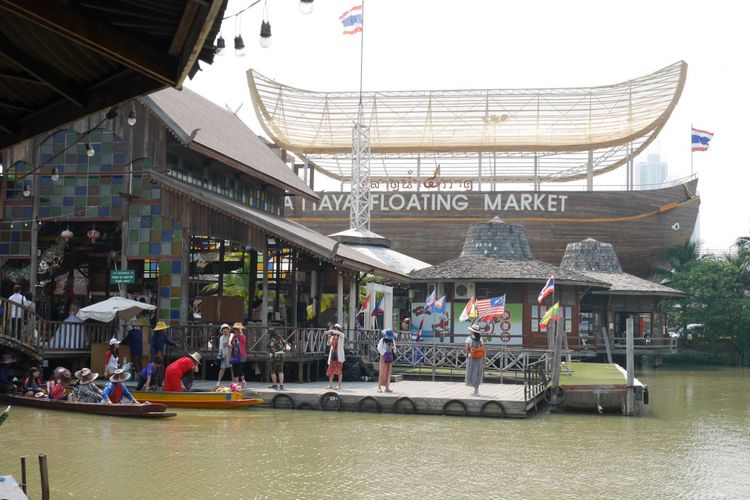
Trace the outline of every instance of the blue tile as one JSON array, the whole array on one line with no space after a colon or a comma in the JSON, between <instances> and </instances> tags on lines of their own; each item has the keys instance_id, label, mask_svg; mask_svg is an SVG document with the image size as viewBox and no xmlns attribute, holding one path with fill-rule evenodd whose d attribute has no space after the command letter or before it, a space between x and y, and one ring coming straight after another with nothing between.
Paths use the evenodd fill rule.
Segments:
<instances>
[{"instance_id":1,"label":"blue tile","mask_svg":"<svg viewBox=\"0 0 750 500\"><path fill-rule=\"evenodd\" d=\"M152 215L161 215L160 212L161 205L152 205L151 211Z\"/></svg>"},{"instance_id":2,"label":"blue tile","mask_svg":"<svg viewBox=\"0 0 750 500\"><path fill-rule=\"evenodd\" d=\"M78 196L82 196L86 195L87 187L88 186L76 186L75 189L75 195Z\"/></svg>"},{"instance_id":3,"label":"blue tile","mask_svg":"<svg viewBox=\"0 0 750 500\"><path fill-rule=\"evenodd\" d=\"M102 217L106 217L111 215L111 211L110 207L99 207L98 215Z\"/></svg>"},{"instance_id":4,"label":"blue tile","mask_svg":"<svg viewBox=\"0 0 750 500\"><path fill-rule=\"evenodd\" d=\"M160 290L160 297L163 298L170 298L170 288L168 287L161 287Z\"/></svg>"},{"instance_id":5,"label":"blue tile","mask_svg":"<svg viewBox=\"0 0 750 500\"><path fill-rule=\"evenodd\" d=\"M145 216L145 215L141 217L141 228L144 229L150 229L152 226L152 221L150 216Z\"/></svg>"},{"instance_id":6,"label":"blue tile","mask_svg":"<svg viewBox=\"0 0 750 500\"><path fill-rule=\"evenodd\" d=\"M74 198L71 196L65 196L67 197L63 197L63 205L66 206L73 206L74 204Z\"/></svg>"},{"instance_id":7,"label":"blue tile","mask_svg":"<svg viewBox=\"0 0 750 500\"><path fill-rule=\"evenodd\" d=\"M180 261L173 261L172 264L172 274L177 275L181 274L181 266L182 262Z\"/></svg>"},{"instance_id":8,"label":"blue tile","mask_svg":"<svg viewBox=\"0 0 750 500\"><path fill-rule=\"evenodd\" d=\"M12 231L10 234L10 241L13 242L20 242L21 237L21 233L18 231Z\"/></svg>"},{"instance_id":9,"label":"blue tile","mask_svg":"<svg viewBox=\"0 0 750 500\"><path fill-rule=\"evenodd\" d=\"M50 207L46 206L40 206L39 209L39 216L42 217L47 217L50 215L51 211Z\"/></svg>"},{"instance_id":10,"label":"blue tile","mask_svg":"<svg viewBox=\"0 0 750 500\"><path fill-rule=\"evenodd\" d=\"M170 230L162 230L161 233L161 238L162 242L168 242L172 240L172 231Z\"/></svg>"},{"instance_id":11,"label":"blue tile","mask_svg":"<svg viewBox=\"0 0 750 500\"><path fill-rule=\"evenodd\" d=\"M158 243L150 243L150 252L151 256L155 257L160 255L161 253L161 245Z\"/></svg>"},{"instance_id":12,"label":"blue tile","mask_svg":"<svg viewBox=\"0 0 750 500\"><path fill-rule=\"evenodd\" d=\"M121 208L122 206L122 198L118 197L120 196L116 196L112 198L111 206L114 208Z\"/></svg>"},{"instance_id":13,"label":"blue tile","mask_svg":"<svg viewBox=\"0 0 750 500\"><path fill-rule=\"evenodd\" d=\"M171 309L170 312L170 319L175 320L179 320L179 315L180 311L175 309Z\"/></svg>"}]
</instances>

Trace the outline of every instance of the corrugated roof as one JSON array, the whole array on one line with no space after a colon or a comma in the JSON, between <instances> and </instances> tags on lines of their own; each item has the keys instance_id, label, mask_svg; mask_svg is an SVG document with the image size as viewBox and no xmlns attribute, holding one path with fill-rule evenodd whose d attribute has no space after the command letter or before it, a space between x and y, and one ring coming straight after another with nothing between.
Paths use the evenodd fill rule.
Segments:
<instances>
[{"instance_id":1,"label":"corrugated roof","mask_svg":"<svg viewBox=\"0 0 750 500\"><path fill-rule=\"evenodd\" d=\"M216 159L225 163L233 161L238 163L230 166L247 169L246 173L259 177L268 183L309 199L317 199L317 195L269 148L265 145L261 139L234 114L192 91L188 89L179 90L168 88L142 98L143 103L151 109L179 139L185 146L204 154L216 153Z\"/></svg>"}]
</instances>

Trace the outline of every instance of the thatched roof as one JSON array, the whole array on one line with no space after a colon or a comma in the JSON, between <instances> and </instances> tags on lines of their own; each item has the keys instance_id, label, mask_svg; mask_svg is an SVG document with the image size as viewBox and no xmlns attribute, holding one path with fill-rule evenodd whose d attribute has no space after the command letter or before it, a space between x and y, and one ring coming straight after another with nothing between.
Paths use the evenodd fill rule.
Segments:
<instances>
[{"instance_id":1,"label":"thatched roof","mask_svg":"<svg viewBox=\"0 0 750 500\"><path fill-rule=\"evenodd\" d=\"M683 292L622 272L620 264L613 245L589 238L582 241L568 244L560 265L561 270L578 272L595 279L611 285L609 289L595 292L599 293L617 295L629 295L685 296Z\"/></svg>"},{"instance_id":2,"label":"thatched roof","mask_svg":"<svg viewBox=\"0 0 750 500\"><path fill-rule=\"evenodd\" d=\"M533 256L527 239L524 227L520 225L505 223L500 219L496 217L486 223L477 223L470 226L462 249L461 256L481 256L504 260L533 260Z\"/></svg>"}]
</instances>

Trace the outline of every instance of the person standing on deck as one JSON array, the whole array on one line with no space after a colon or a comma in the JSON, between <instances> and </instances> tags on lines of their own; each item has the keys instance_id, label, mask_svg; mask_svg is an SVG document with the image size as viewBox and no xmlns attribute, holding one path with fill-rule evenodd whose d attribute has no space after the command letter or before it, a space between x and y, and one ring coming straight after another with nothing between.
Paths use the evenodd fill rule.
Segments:
<instances>
[{"instance_id":1,"label":"person standing on deck","mask_svg":"<svg viewBox=\"0 0 750 500\"><path fill-rule=\"evenodd\" d=\"M216 360L220 367L218 378L215 386L219 386L223 378L226 369L229 367L232 381L234 378L234 373L231 362L231 343L230 326L225 323L220 326L221 335L219 338L218 354Z\"/></svg>"},{"instance_id":2,"label":"person standing on deck","mask_svg":"<svg viewBox=\"0 0 750 500\"><path fill-rule=\"evenodd\" d=\"M130 354L134 370L137 375L142 369L143 344L142 333L141 329L138 326L135 318L128 321L128 325L129 329L125 337L122 341L123 344L128 346L130 350Z\"/></svg>"},{"instance_id":3,"label":"person standing on deck","mask_svg":"<svg viewBox=\"0 0 750 500\"><path fill-rule=\"evenodd\" d=\"M130 377L130 373L118 368L110 378L102 393L103 402L107 404L119 404L123 398L129 399L134 404L140 404L133 396L124 384Z\"/></svg>"},{"instance_id":4,"label":"person standing on deck","mask_svg":"<svg viewBox=\"0 0 750 500\"><path fill-rule=\"evenodd\" d=\"M244 387L246 384L244 372L247 355L247 341L244 332L244 325L240 322L235 322L232 328L230 361L232 366L233 382L239 383Z\"/></svg>"},{"instance_id":5,"label":"person standing on deck","mask_svg":"<svg viewBox=\"0 0 750 500\"><path fill-rule=\"evenodd\" d=\"M466 385L474 388L473 396L479 396L479 386L483 380L483 373L485 361L485 351L479 327L473 323L469 328L470 335L467 337L464 350L467 355L465 383Z\"/></svg>"},{"instance_id":6,"label":"person standing on deck","mask_svg":"<svg viewBox=\"0 0 750 500\"><path fill-rule=\"evenodd\" d=\"M108 376L114 373L119 367L119 347L120 341L113 337L109 342L110 347L105 354L104 367L105 365L105 376Z\"/></svg>"},{"instance_id":7,"label":"person standing on deck","mask_svg":"<svg viewBox=\"0 0 750 500\"><path fill-rule=\"evenodd\" d=\"M14 284L12 289L13 293L9 296L8 301L19 305L9 305L10 328L11 336L20 339L22 335L24 312L31 307L31 302L24 297L21 293L22 288L20 284Z\"/></svg>"},{"instance_id":8,"label":"person standing on deck","mask_svg":"<svg viewBox=\"0 0 750 500\"><path fill-rule=\"evenodd\" d=\"M337 375L338 381L337 390L341 389L343 374L343 364L345 360L344 345L344 336L341 325L337 323L333 327L333 329L327 331L327 344L330 346L328 358L328 368L326 374L329 380L328 389L333 389L333 377Z\"/></svg>"},{"instance_id":9,"label":"person standing on deck","mask_svg":"<svg viewBox=\"0 0 750 500\"><path fill-rule=\"evenodd\" d=\"M392 368L395 355L395 342L396 336L392 330L385 328L382 332L382 337L377 345L377 349L380 354L378 385L378 392L385 392L389 393L393 391L389 388L392 372Z\"/></svg>"},{"instance_id":10,"label":"person standing on deck","mask_svg":"<svg viewBox=\"0 0 750 500\"><path fill-rule=\"evenodd\" d=\"M180 358L168 366L165 371L165 377L163 390L166 392L183 392L182 385L182 380L183 376L191 371L197 372L201 361L201 355L195 352L187 356Z\"/></svg>"},{"instance_id":11,"label":"person standing on deck","mask_svg":"<svg viewBox=\"0 0 750 500\"><path fill-rule=\"evenodd\" d=\"M168 339L165 332L169 327L165 322L159 321L153 329L153 332L150 339L150 355L152 359L160 358L162 360L160 371L156 379L157 385L162 385L164 376L164 367L167 362L167 355L166 350L167 346L176 347L177 345Z\"/></svg>"},{"instance_id":12,"label":"person standing on deck","mask_svg":"<svg viewBox=\"0 0 750 500\"><path fill-rule=\"evenodd\" d=\"M269 354L270 358L269 362L270 368L270 376L272 384L269 388L274 389L284 390L284 378L285 344L284 340L280 334L274 331L270 335L270 339L268 345Z\"/></svg>"}]
</instances>

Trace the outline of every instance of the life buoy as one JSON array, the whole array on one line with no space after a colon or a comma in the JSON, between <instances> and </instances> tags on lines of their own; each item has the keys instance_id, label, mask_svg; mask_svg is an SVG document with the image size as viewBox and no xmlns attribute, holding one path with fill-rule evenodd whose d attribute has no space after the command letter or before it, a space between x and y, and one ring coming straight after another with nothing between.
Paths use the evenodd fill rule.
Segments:
<instances>
[{"instance_id":1,"label":"life buoy","mask_svg":"<svg viewBox=\"0 0 750 500\"><path fill-rule=\"evenodd\" d=\"M272 403L272 408L291 409L295 409L295 404L293 398L287 394L278 394L273 398ZM287 400L288 402L284 404L279 402Z\"/></svg>"}]
</instances>

